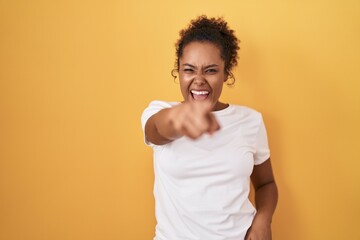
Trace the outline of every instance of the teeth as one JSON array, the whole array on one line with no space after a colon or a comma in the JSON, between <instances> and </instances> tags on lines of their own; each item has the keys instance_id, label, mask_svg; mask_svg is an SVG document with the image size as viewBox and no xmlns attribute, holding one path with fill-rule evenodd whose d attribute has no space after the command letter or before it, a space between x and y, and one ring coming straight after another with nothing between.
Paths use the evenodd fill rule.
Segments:
<instances>
[{"instance_id":1,"label":"teeth","mask_svg":"<svg viewBox=\"0 0 360 240\"><path fill-rule=\"evenodd\" d=\"M208 95L209 93L209 91L201 91L191 90L191 93L197 95Z\"/></svg>"}]
</instances>

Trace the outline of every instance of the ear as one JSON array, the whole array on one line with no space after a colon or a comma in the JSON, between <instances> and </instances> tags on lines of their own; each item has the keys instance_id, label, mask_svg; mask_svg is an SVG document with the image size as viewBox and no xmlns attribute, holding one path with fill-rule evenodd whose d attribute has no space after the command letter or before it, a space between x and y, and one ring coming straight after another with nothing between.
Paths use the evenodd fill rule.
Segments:
<instances>
[{"instance_id":1,"label":"ear","mask_svg":"<svg viewBox=\"0 0 360 240\"><path fill-rule=\"evenodd\" d=\"M225 83L228 79L228 75L225 75L224 80Z\"/></svg>"},{"instance_id":2,"label":"ear","mask_svg":"<svg viewBox=\"0 0 360 240\"><path fill-rule=\"evenodd\" d=\"M230 74L226 71L225 70L224 79L224 83L228 81L229 75Z\"/></svg>"}]
</instances>

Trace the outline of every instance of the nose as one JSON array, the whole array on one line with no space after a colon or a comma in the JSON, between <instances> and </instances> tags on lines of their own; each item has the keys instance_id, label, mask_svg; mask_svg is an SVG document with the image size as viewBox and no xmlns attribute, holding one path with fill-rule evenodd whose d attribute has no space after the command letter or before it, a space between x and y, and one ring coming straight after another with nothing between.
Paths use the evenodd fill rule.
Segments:
<instances>
[{"instance_id":1,"label":"nose","mask_svg":"<svg viewBox=\"0 0 360 240\"><path fill-rule=\"evenodd\" d=\"M200 86L205 84L206 83L206 79L204 77L201 73L199 74L200 73L196 74L195 78L194 79L194 84L198 85Z\"/></svg>"}]
</instances>

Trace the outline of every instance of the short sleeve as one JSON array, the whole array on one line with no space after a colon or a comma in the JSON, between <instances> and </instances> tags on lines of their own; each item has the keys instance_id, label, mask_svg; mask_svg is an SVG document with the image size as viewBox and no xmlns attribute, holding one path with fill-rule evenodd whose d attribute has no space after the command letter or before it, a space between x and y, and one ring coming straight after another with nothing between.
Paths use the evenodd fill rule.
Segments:
<instances>
[{"instance_id":1,"label":"short sleeve","mask_svg":"<svg viewBox=\"0 0 360 240\"><path fill-rule=\"evenodd\" d=\"M153 144L146 139L145 132L145 125L149 118L158 112L163 109L172 107L172 105L170 103L162 101L157 100L150 102L150 103L147 108L143 111L141 118L142 129L144 133L144 140L146 145L152 146L155 144Z\"/></svg>"},{"instance_id":2,"label":"short sleeve","mask_svg":"<svg viewBox=\"0 0 360 240\"><path fill-rule=\"evenodd\" d=\"M257 165L258 165L266 161L270 156L270 150L268 144L267 134L264 122L261 114L260 113L260 118L258 131L256 135L255 144L254 164Z\"/></svg>"}]
</instances>

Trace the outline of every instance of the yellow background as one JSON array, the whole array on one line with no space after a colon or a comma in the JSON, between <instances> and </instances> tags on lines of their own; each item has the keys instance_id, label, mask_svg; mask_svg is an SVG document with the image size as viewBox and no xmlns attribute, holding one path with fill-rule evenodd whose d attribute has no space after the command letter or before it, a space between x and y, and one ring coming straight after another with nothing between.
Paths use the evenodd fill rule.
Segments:
<instances>
[{"instance_id":1,"label":"yellow background","mask_svg":"<svg viewBox=\"0 0 360 240\"><path fill-rule=\"evenodd\" d=\"M333 1L287 1L283 0L263 1L192 1L69 1L15 1L0 0L0 240L7 240L96 240L109 240L114 239L141 240L152 239L155 225L152 189L153 183L152 150L144 145L140 122L141 113L152 99L181 100L179 87L169 75L174 63L174 44L178 37L178 32L193 18L203 13L213 16L224 16L241 40L240 61L234 73L237 79L235 88L224 87L223 101L250 106L263 113L268 133L274 167L280 194L279 204L273 222L274 240L317 240L360 239L360 154L360 0Z\"/></svg>"}]
</instances>

